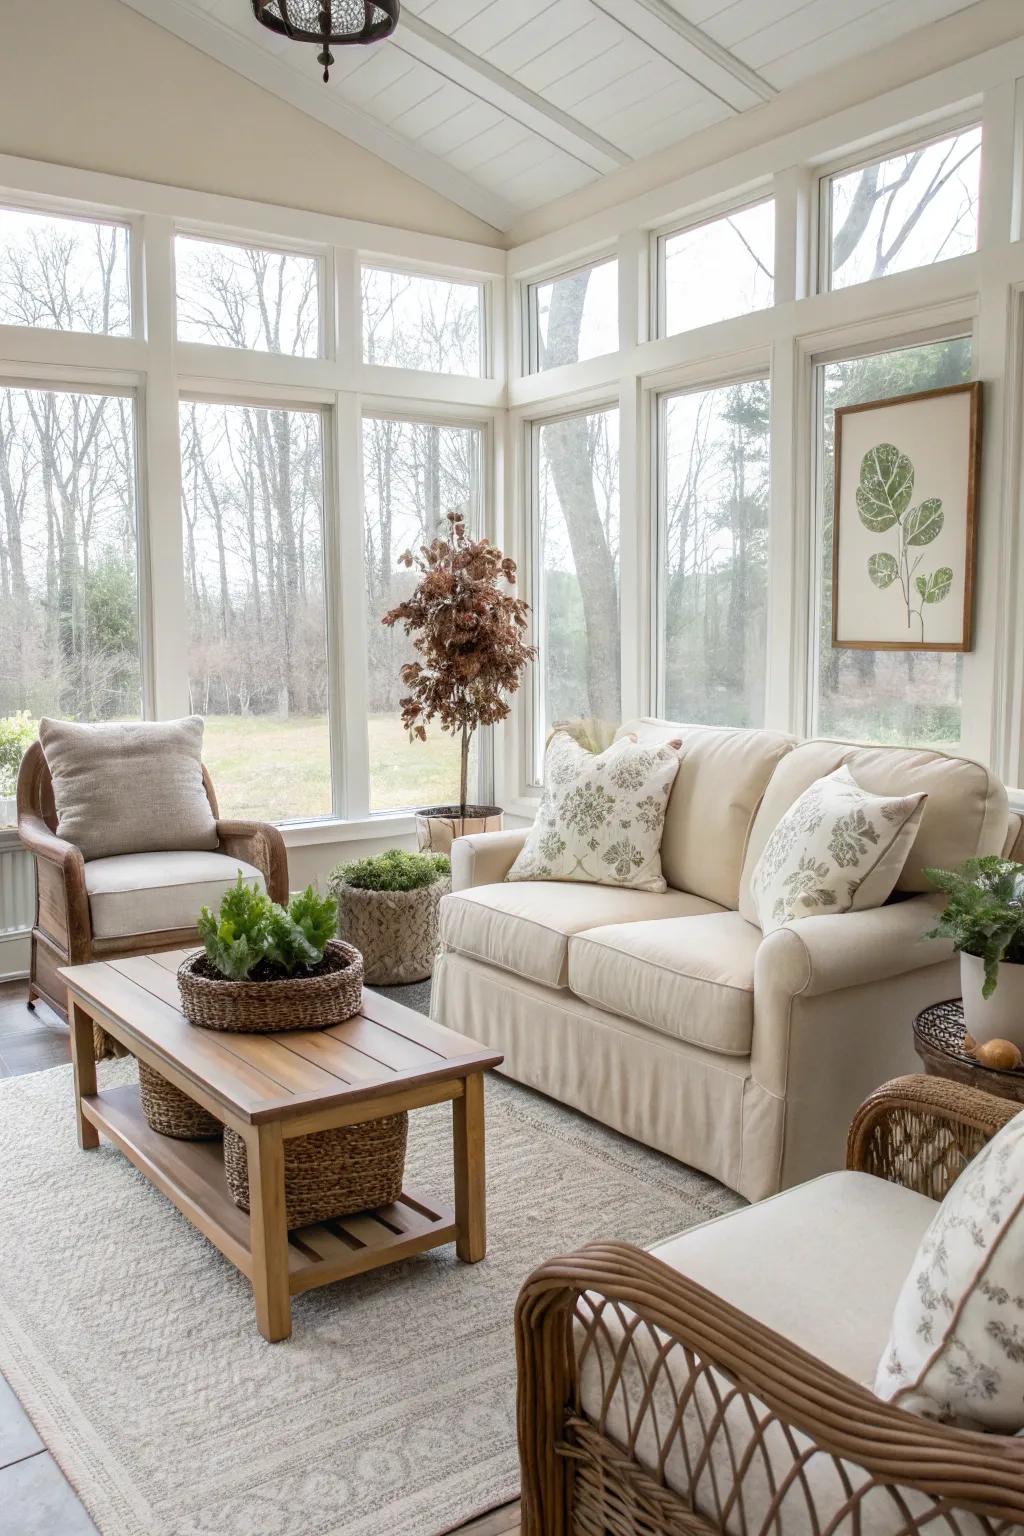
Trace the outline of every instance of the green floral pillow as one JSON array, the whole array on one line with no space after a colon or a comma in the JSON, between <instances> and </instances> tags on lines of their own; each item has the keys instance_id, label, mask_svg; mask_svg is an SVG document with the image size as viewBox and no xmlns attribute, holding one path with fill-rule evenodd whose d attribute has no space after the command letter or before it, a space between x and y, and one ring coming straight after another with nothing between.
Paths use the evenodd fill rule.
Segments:
<instances>
[{"instance_id":1,"label":"green floral pillow","mask_svg":"<svg viewBox=\"0 0 1024 1536\"><path fill-rule=\"evenodd\" d=\"M564 731L552 735L545 756L544 791L538 814L524 846L506 878L511 881L579 881L657 892L667 889L661 868L660 847L668 798L679 767L681 742L641 747L633 737L622 738L600 754L590 754Z\"/></svg>"},{"instance_id":2,"label":"green floral pillow","mask_svg":"<svg viewBox=\"0 0 1024 1536\"><path fill-rule=\"evenodd\" d=\"M923 792L895 798L873 794L859 786L846 765L810 785L779 821L767 842L752 876L752 893L764 935L803 917L880 907L893 892L915 838L927 798Z\"/></svg>"}]
</instances>

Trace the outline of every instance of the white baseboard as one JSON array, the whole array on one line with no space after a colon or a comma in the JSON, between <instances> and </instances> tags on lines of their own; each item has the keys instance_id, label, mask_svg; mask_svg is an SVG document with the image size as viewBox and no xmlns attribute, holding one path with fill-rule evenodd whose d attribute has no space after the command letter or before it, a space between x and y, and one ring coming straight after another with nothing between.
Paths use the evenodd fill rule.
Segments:
<instances>
[{"instance_id":1,"label":"white baseboard","mask_svg":"<svg viewBox=\"0 0 1024 1536\"><path fill-rule=\"evenodd\" d=\"M29 974L30 954L30 936L28 932L15 933L0 935L0 982L27 978Z\"/></svg>"}]
</instances>

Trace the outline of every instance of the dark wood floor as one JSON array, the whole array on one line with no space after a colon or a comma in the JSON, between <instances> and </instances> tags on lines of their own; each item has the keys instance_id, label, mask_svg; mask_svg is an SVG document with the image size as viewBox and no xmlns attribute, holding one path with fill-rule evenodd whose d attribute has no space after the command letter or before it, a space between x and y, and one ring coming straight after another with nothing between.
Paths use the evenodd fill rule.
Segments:
<instances>
[{"instance_id":1,"label":"dark wood floor","mask_svg":"<svg viewBox=\"0 0 1024 1536\"><path fill-rule=\"evenodd\" d=\"M27 1006L27 986L22 982L0 983L0 1078L45 1070L71 1062L69 1033L65 1023L42 1002L31 1012ZM460 1527L461 1536L520 1536L519 1501Z\"/></svg>"}]
</instances>

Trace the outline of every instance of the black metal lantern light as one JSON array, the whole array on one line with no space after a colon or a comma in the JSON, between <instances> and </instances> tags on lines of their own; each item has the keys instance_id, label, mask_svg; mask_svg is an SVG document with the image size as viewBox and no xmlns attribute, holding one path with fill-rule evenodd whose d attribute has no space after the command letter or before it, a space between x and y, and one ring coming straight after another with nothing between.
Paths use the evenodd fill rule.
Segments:
<instances>
[{"instance_id":1,"label":"black metal lantern light","mask_svg":"<svg viewBox=\"0 0 1024 1536\"><path fill-rule=\"evenodd\" d=\"M323 81L328 82L330 66L335 62L331 45L365 44L383 40L392 34L397 26L400 9L399 0L251 0L253 12L258 22L275 32L294 40L319 44L318 62L323 65Z\"/></svg>"}]
</instances>

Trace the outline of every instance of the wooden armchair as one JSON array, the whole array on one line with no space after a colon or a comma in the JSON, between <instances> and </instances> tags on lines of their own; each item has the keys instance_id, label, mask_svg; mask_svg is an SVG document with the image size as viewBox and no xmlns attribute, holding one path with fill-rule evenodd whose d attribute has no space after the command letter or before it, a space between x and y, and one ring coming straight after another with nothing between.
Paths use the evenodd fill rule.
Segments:
<instances>
[{"instance_id":1,"label":"wooden armchair","mask_svg":"<svg viewBox=\"0 0 1024 1536\"><path fill-rule=\"evenodd\" d=\"M40 743L30 745L20 767L17 789L17 828L24 847L35 856L37 880L36 918L31 937L30 1008L40 997L66 1019L66 991L59 967L134 954L179 948L198 942L195 924L156 928L149 922L147 930L104 937L95 933L88 872L113 861L99 860L88 866L79 848L56 835L57 820L50 772ZM288 901L287 852L279 829L268 823L220 820L214 787L204 766L203 781L218 829L218 855L225 859L225 877L229 883L235 876L228 863L249 865L262 874L268 894L277 902ZM180 854L126 856L173 861Z\"/></svg>"},{"instance_id":2,"label":"wooden armchair","mask_svg":"<svg viewBox=\"0 0 1024 1536\"><path fill-rule=\"evenodd\" d=\"M879 1400L869 1389L649 1253L616 1242L591 1244L576 1254L546 1263L525 1283L516 1312L524 1536L878 1536L995 1536L1024 1528L1024 1441L941 1426ZM937 1201L989 1137L1019 1111L1019 1105L935 1078L907 1077L882 1086L859 1110L849 1134L848 1167ZM705 1241L759 1210L762 1223L798 1192L790 1192L704 1227ZM809 1278L796 1245L788 1260L792 1288L799 1297ZM929 1220L928 1203L905 1197L918 1222ZM898 1206L905 1196L875 1189L885 1207ZM746 1259L755 1276L763 1255L754 1247ZM850 1179L841 1173L813 1183Z\"/></svg>"}]
</instances>

